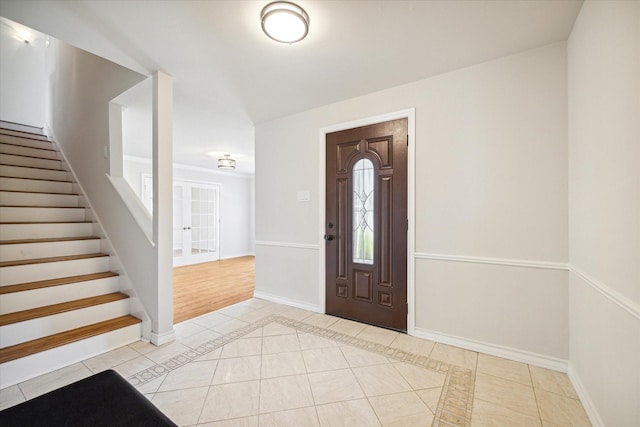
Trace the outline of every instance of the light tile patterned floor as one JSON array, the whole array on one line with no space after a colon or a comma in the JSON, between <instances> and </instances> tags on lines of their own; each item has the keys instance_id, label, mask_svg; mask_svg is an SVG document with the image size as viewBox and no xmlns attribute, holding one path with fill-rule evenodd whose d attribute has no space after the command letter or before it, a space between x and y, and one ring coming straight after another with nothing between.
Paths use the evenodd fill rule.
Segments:
<instances>
[{"instance_id":1,"label":"light tile patterned floor","mask_svg":"<svg viewBox=\"0 0 640 427\"><path fill-rule=\"evenodd\" d=\"M176 342L159 347L138 342L0 391L0 409L9 407L100 371L113 368L133 384L177 424L187 426L540 426L591 426L567 375L557 372L437 343L350 321L259 300L254 299L178 325Z\"/></svg>"}]
</instances>

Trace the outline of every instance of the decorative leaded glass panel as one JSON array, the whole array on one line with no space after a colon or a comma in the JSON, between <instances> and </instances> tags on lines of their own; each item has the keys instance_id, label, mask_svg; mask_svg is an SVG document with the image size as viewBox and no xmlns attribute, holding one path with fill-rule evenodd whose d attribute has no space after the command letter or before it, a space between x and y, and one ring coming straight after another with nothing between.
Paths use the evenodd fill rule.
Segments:
<instances>
[{"instance_id":1,"label":"decorative leaded glass panel","mask_svg":"<svg viewBox=\"0 0 640 427\"><path fill-rule=\"evenodd\" d=\"M353 187L353 204L352 208L353 218L353 236L352 240L353 252L353 263L373 264L374 258L374 170L373 163L367 159L361 159L354 165L352 177Z\"/></svg>"}]
</instances>

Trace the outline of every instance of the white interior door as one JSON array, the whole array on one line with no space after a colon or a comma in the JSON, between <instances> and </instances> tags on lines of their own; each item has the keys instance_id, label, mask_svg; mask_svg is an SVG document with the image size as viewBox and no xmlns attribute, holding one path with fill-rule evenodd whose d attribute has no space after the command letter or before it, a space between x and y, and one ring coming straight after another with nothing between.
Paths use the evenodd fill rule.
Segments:
<instances>
[{"instance_id":1,"label":"white interior door","mask_svg":"<svg viewBox=\"0 0 640 427\"><path fill-rule=\"evenodd\" d=\"M173 265L178 266L218 260L220 257L219 252L220 240L219 236L220 224L220 185L178 180L174 180L173 189ZM152 212L152 177L148 175L142 175L142 186L143 202L149 211Z\"/></svg>"},{"instance_id":2,"label":"white interior door","mask_svg":"<svg viewBox=\"0 0 640 427\"><path fill-rule=\"evenodd\" d=\"M173 201L174 209L174 266L184 265L217 260L220 258L219 250L220 198L220 186L215 184L208 184L174 180L174 189Z\"/></svg>"}]
</instances>

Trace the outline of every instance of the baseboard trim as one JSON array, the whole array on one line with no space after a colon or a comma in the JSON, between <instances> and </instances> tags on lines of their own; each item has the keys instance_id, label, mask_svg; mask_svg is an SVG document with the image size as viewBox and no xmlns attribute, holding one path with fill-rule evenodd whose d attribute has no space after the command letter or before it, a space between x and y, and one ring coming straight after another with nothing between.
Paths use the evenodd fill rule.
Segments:
<instances>
[{"instance_id":1,"label":"baseboard trim","mask_svg":"<svg viewBox=\"0 0 640 427\"><path fill-rule=\"evenodd\" d=\"M254 297L276 303L290 306L318 313L323 313L324 311L317 305L310 304L296 300L282 297L258 291L254 291Z\"/></svg>"},{"instance_id":2,"label":"baseboard trim","mask_svg":"<svg viewBox=\"0 0 640 427\"><path fill-rule=\"evenodd\" d=\"M568 376L582 404L593 427L606 427L600 415L585 386L581 381L572 364L570 363L568 367Z\"/></svg>"},{"instance_id":3,"label":"baseboard trim","mask_svg":"<svg viewBox=\"0 0 640 427\"><path fill-rule=\"evenodd\" d=\"M416 327L414 331L414 336L421 338L486 354L537 366L566 373L568 368L568 360L558 358L513 348L480 341L441 333Z\"/></svg>"},{"instance_id":4,"label":"baseboard trim","mask_svg":"<svg viewBox=\"0 0 640 427\"><path fill-rule=\"evenodd\" d=\"M173 330L160 334L158 334L154 332L151 332L151 343L157 346L159 346L175 341L176 337L174 328Z\"/></svg>"},{"instance_id":5,"label":"baseboard trim","mask_svg":"<svg viewBox=\"0 0 640 427\"><path fill-rule=\"evenodd\" d=\"M318 250L320 246L311 244L291 243L284 242L268 241L256 241L255 244L257 246L266 246L279 247L292 248L303 249Z\"/></svg>"},{"instance_id":6,"label":"baseboard trim","mask_svg":"<svg viewBox=\"0 0 640 427\"><path fill-rule=\"evenodd\" d=\"M473 263L529 268L558 270L569 270L569 267L567 263L552 262L546 261L526 260L495 258L465 256L441 254L415 252L415 258L418 259L471 263Z\"/></svg>"},{"instance_id":7,"label":"baseboard trim","mask_svg":"<svg viewBox=\"0 0 640 427\"><path fill-rule=\"evenodd\" d=\"M222 257L218 258L221 260L225 260L235 258L250 256L255 256L255 254L251 252L247 252L247 253L234 254L230 255L226 255Z\"/></svg>"}]
</instances>

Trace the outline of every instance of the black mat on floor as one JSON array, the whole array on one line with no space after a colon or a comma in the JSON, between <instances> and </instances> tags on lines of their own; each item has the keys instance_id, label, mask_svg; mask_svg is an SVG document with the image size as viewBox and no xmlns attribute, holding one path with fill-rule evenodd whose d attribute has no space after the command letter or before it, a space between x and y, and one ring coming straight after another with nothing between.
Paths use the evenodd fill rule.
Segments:
<instances>
[{"instance_id":1,"label":"black mat on floor","mask_svg":"<svg viewBox=\"0 0 640 427\"><path fill-rule=\"evenodd\" d=\"M116 372L111 369L84 379L7 409L0 411L0 427L26 426L177 426L161 412L144 396Z\"/></svg>"}]
</instances>

